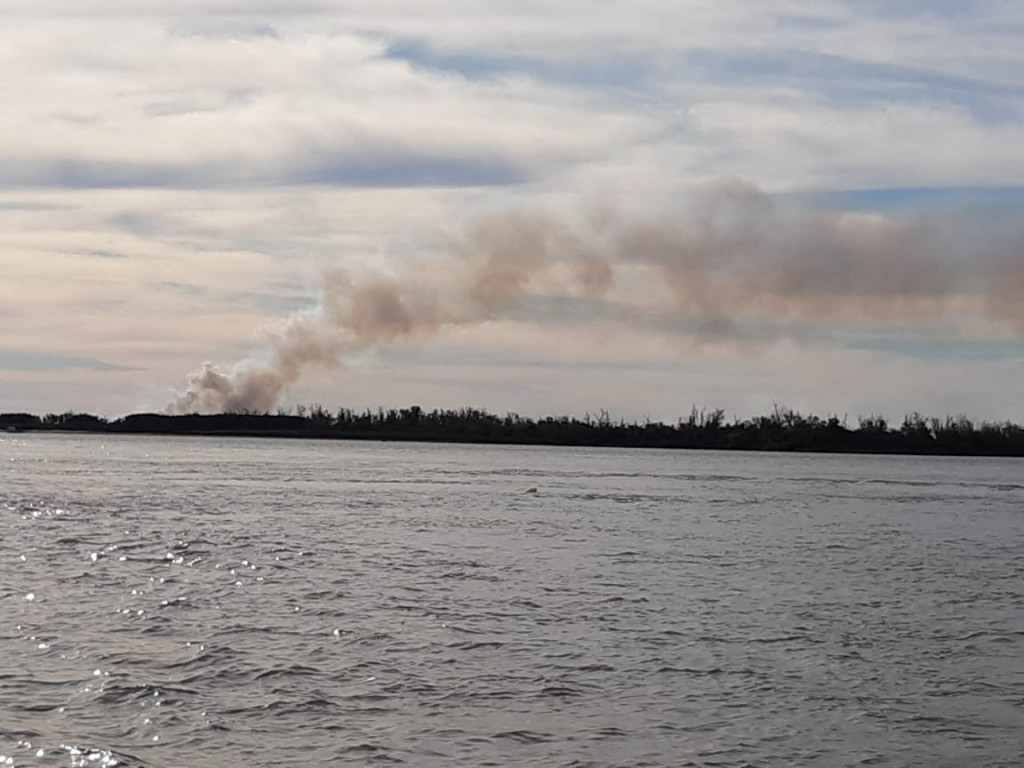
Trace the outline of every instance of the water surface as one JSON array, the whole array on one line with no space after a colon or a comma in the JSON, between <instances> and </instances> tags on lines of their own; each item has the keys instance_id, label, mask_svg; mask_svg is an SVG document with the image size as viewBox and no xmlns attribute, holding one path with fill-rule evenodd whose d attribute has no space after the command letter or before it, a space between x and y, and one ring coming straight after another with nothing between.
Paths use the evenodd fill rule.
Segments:
<instances>
[{"instance_id":1,"label":"water surface","mask_svg":"<svg viewBox=\"0 0 1024 768\"><path fill-rule=\"evenodd\" d=\"M1020 766L1024 745L1024 462L1016 460L756 454L93 435L28 434L0 437L0 765L87 766L487 765L500 766Z\"/></svg>"}]
</instances>

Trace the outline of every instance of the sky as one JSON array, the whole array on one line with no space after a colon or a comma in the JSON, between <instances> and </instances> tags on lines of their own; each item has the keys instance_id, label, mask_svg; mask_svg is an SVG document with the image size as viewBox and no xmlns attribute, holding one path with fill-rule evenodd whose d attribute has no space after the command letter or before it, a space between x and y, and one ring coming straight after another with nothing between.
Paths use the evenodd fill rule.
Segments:
<instances>
[{"instance_id":1,"label":"sky","mask_svg":"<svg viewBox=\"0 0 1024 768\"><path fill-rule=\"evenodd\" d=\"M568 0L564 2L275 0L0 0L0 275L0 411L122 413L276 409L315 403L328 407L480 407L535 416L608 412L615 418L675 421L696 403L743 419L780 406L851 419L878 413L897 421L910 412L1024 423L1024 7L1014 0L629 0Z\"/></svg>"}]
</instances>

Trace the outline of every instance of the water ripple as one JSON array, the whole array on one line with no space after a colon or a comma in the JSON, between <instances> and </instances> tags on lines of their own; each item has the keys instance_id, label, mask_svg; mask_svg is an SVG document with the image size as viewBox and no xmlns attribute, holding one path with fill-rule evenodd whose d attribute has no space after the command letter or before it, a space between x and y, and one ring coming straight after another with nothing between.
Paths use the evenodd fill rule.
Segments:
<instances>
[{"instance_id":1,"label":"water ripple","mask_svg":"<svg viewBox=\"0 0 1024 768\"><path fill-rule=\"evenodd\" d=\"M101 453L90 436L45 434L0 445L18 461L0 461L0 713L0 765L83 766L413 765L712 766L904 766L1015 765L1024 701L1024 588L1019 577L1024 558L1024 489L1019 461L529 449L203 439L108 438Z\"/></svg>"}]
</instances>

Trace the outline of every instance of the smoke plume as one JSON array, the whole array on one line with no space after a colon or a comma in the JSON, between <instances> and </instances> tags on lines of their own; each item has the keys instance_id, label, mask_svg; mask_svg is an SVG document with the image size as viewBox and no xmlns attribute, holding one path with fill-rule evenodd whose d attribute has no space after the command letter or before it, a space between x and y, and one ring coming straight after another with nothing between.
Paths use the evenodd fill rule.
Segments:
<instances>
[{"instance_id":1,"label":"smoke plume","mask_svg":"<svg viewBox=\"0 0 1024 768\"><path fill-rule=\"evenodd\" d=\"M188 389L167 408L174 413L272 410L305 372L339 367L348 355L365 348L428 338L452 328L505 318L544 323L553 299L565 306L598 307L601 321L643 329L671 326L707 342L754 337L763 341L804 328L850 325L915 328L926 326L956 328L963 317L979 318L996 332L1024 335L1024 249L1021 231L989 228L982 217L955 213L889 215L816 209L778 202L745 182L729 181L715 184L657 214L636 215L606 210L588 224L572 224L551 213L516 211L477 218L452 236L439 256L380 275L338 268L324 275L317 309L296 314L269 336L265 353L224 370L207 363L190 377Z\"/></svg>"}]
</instances>

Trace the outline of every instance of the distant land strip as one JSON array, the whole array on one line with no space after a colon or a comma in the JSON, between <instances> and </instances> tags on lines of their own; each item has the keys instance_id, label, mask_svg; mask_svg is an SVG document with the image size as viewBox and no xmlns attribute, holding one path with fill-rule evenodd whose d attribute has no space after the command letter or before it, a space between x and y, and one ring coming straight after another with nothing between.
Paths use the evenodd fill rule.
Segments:
<instances>
[{"instance_id":1,"label":"distant land strip","mask_svg":"<svg viewBox=\"0 0 1024 768\"><path fill-rule=\"evenodd\" d=\"M270 413L237 412L208 415L133 414L114 419L74 412L39 416L23 413L0 413L0 432L65 431L104 433L274 437L569 446L892 454L1024 457L1024 427L1010 422L976 423L964 416L936 418L913 413L896 426L879 416L860 417L855 429L837 416L822 418L778 406L767 416L726 421L724 409L694 409L672 425L661 422L613 420L605 411L583 417L548 417L535 419L511 413L499 416L477 408L426 411L419 407L357 411L344 408L332 413L318 404Z\"/></svg>"}]
</instances>

